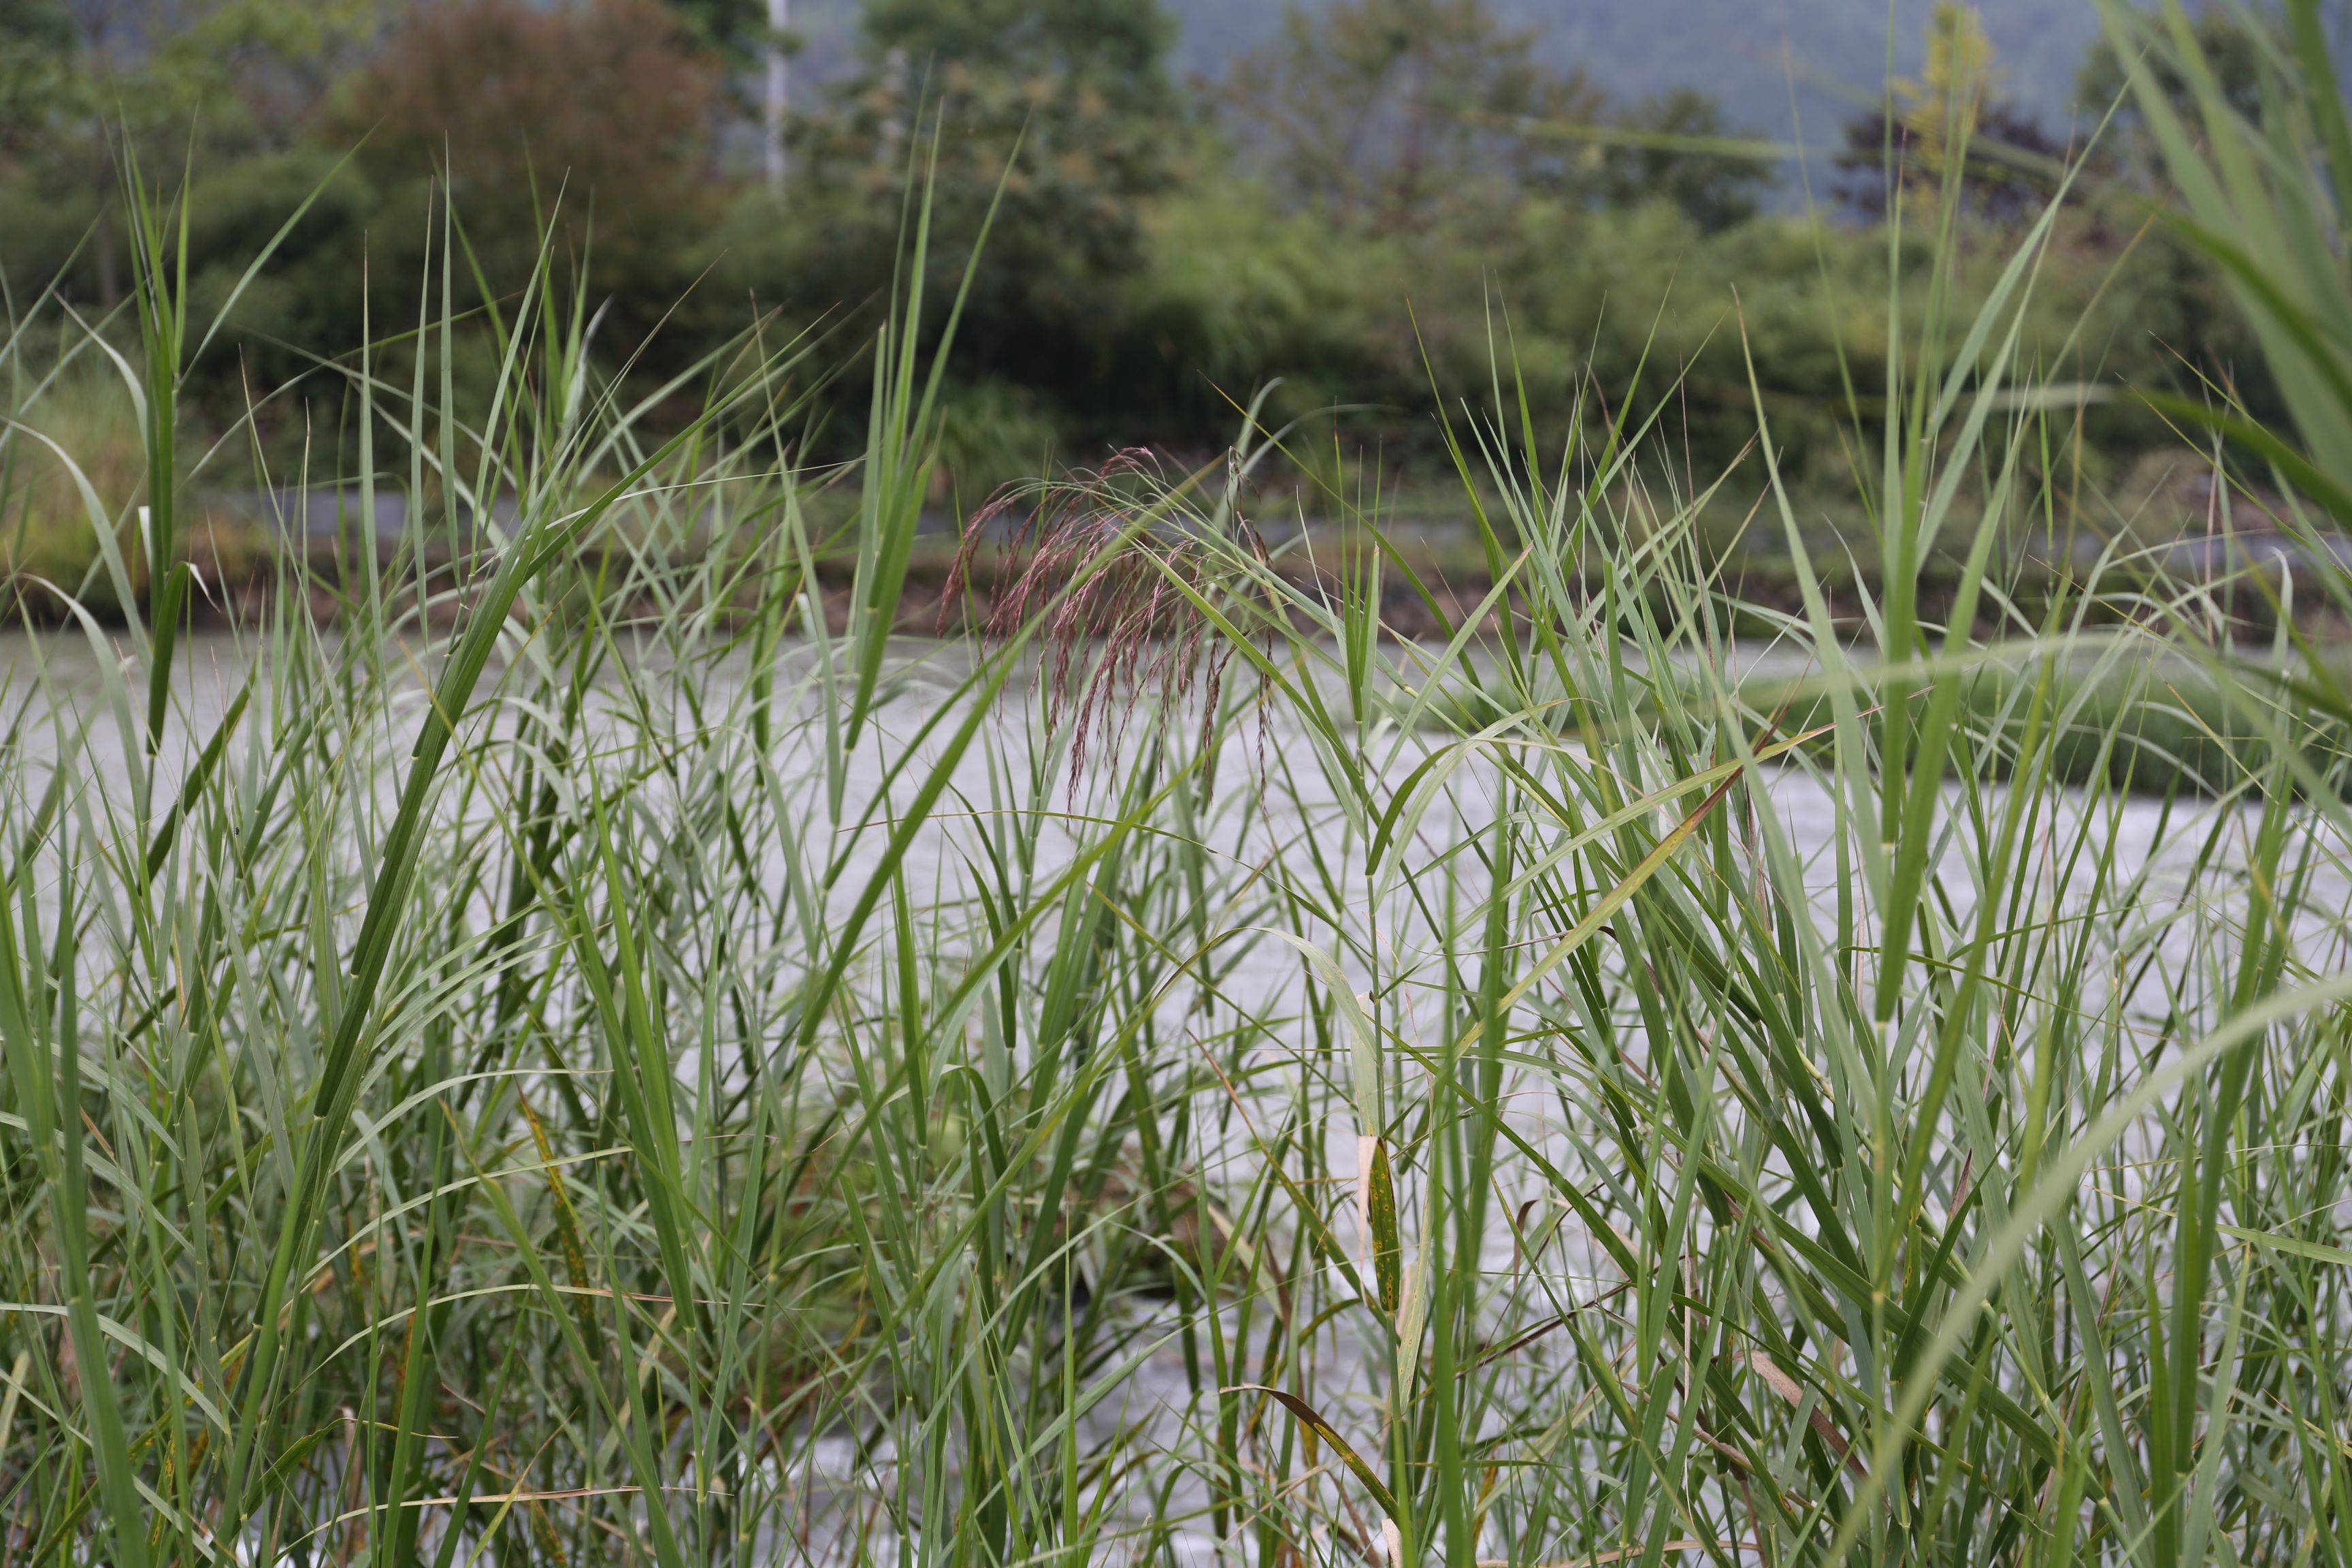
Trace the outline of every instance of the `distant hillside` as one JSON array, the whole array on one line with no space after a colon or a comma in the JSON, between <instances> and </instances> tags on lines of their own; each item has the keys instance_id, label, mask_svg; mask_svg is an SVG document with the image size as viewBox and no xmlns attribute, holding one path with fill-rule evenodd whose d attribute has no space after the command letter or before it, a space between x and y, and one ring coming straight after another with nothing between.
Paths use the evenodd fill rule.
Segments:
<instances>
[{"instance_id":1,"label":"distant hillside","mask_svg":"<svg viewBox=\"0 0 2352 1568\"><path fill-rule=\"evenodd\" d=\"M1542 36L1546 56L1560 64L1579 64L1616 96L1632 99L1685 84L1702 88L1721 100L1738 121L1755 132L1785 137L1790 130L1791 80L1809 143L1832 140L1832 123L1850 111L1842 89L1873 94L1885 77L1890 27L1889 0L1494 0L1498 13ZM2091 0L1979 0L1978 7L1995 47L2008 91L2054 127L2071 115L2075 69L2100 26ZM1186 69L1214 75L1231 56L1276 31L1284 10L1279 0L1165 0L1183 27L1179 57ZM1898 73L1916 69L1931 0L1892 0L1894 58Z\"/></svg>"},{"instance_id":2,"label":"distant hillside","mask_svg":"<svg viewBox=\"0 0 2352 1568\"><path fill-rule=\"evenodd\" d=\"M1791 128L1791 85L1808 143L1830 144L1855 94L1873 94L1885 79L1888 57L1889 0L1493 0L1499 14L1540 34L1549 59L1580 66L1619 98L1634 99L1684 84L1699 87L1723 100L1735 121L1751 132L1786 138ZM1978 0L2009 91L2055 128L2071 114L2075 68L2099 27L2092 0ZM1179 71L1213 77L1237 54L1279 28L1286 0L1163 0L1180 23ZM807 40L806 76L821 79L840 68L854 48L857 0L794 0L794 23ZM1896 71L1916 70L1931 0L1892 0Z\"/></svg>"}]
</instances>

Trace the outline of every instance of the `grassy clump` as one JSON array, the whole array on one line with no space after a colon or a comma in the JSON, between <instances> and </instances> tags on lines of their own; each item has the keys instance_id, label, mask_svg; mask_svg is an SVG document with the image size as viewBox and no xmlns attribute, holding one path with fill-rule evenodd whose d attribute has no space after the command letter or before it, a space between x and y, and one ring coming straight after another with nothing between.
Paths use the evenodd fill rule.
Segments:
<instances>
[{"instance_id":1,"label":"grassy clump","mask_svg":"<svg viewBox=\"0 0 2352 1568\"><path fill-rule=\"evenodd\" d=\"M1927 335L1863 506L1877 531L1863 649L1831 611L1777 481L1801 610L1735 605L1700 540L1706 497L1661 493L1624 541L1643 432L1541 452L1510 401L1450 432L1492 592L1463 614L1438 605L1366 507L1333 593L1269 562L1248 519L1253 478L1286 455L1254 421L1228 461L1190 476L1138 467L1057 490L1013 605L970 638L917 647L891 636L946 412L905 295L877 342L847 604L827 613L793 447L803 361L754 338L688 374L725 392L664 436L595 373L587 316L540 270L499 312L499 395L482 409L362 356L342 366L361 476L394 429L409 497L508 498L511 510L456 580L428 572L425 528L319 576L296 562L269 616L206 648L174 639L191 584L169 529L144 531L145 614L19 644L7 693L0 855L0 1542L11 1562L652 1563L1220 1561L1266 1563L2339 1561L2347 1558L2345 1149L2352 1146L2351 830L2341 754L2302 735L2352 717L2329 663L2192 638L2207 590L2158 584L2021 615L1991 566L2002 529L2045 508L2068 414L2011 390L2042 227L1979 314L1889 309ZM2068 695L2084 666L2200 681L2255 737L2220 797L2136 798L2067 748L2129 745L2134 710ZM142 271L146 484L169 488L182 313L159 220ZM1752 616L1821 674L1818 723L1757 703L1727 633ZM1956 541L1963 563L1944 630L1920 613L1925 563ZM1383 637L1391 592L1424 603L1437 638ZM442 281L418 330L444 334L458 310Z\"/></svg>"},{"instance_id":2,"label":"grassy clump","mask_svg":"<svg viewBox=\"0 0 2352 1568\"><path fill-rule=\"evenodd\" d=\"M110 366L102 369L91 355L14 388L10 401L22 427L9 430L0 447L0 573L12 577L38 576L77 587L100 559L96 529L75 477L78 471L101 497L126 510L143 479L146 462L135 404ZM108 527L124 532L122 519L108 518Z\"/></svg>"},{"instance_id":3,"label":"grassy clump","mask_svg":"<svg viewBox=\"0 0 2352 1568\"><path fill-rule=\"evenodd\" d=\"M2029 646L2017 664L1994 657L1973 658L1948 677L1962 686L1970 725L1986 742L1982 752L1962 760L2004 780L2021 764L2047 768L2055 783L2077 786L2102 784L2151 797L2177 792L2232 798L2270 788L2289 757L2315 778L2338 778L2352 734L2333 711L2294 700L2294 689L2315 676L2287 660L2267 669L2250 658L2248 675L2227 678L2136 635L2113 639L2103 630L2074 638L2063 658L2038 658ZM1819 731L1810 745L1825 753L1833 744L1836 704L1820 678L1794 679L1766 675L1741 684L1742 700L1784 733ZM1863 706L1874 705L1875 671L1864 670L1848 685ZM2044 753L2022 752L2039 739L2032 731L2037 716L2048 733Z\"/></svg>"}]
</instances>

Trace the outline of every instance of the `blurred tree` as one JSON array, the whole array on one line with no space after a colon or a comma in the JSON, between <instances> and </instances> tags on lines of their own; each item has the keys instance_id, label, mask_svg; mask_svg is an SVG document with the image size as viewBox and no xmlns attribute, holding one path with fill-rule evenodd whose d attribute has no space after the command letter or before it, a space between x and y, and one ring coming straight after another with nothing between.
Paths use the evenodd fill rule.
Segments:
<instances>
[{"instance_id":1,"label":"blurred tree","mask_svg":"<svg viewBox=\"0 0 2352 1568\"><path fill-rule=\"evenodd\" d=\"M200 124L210 144L222 149L232 137L247 148L284 149L308 134L335 89L374 48L396 0L214 0L195 13L182 12L182 25L164 30L142 64L145 90L153 94L145 111L159 130L177 140Z\"/></svg>"},{"instance_id":2,"label":"blurred tree","mask_svg":"<svg viewBox=\"0 0 2352 1568\"><path fill-rule=\"evenodd\" d=\"M1007 72L1028 79L1040 75L1141 94L1128 109L1150 117L1172 107L1172 89L1165 70L1165 56L1173 39L1173 22L1157 0L868 0L863 16L865 40L869 52L902 54L914 62L960 66L969 72Z\"/></svg>"},{"instance_id":3,"label":"blurred tree","mask_svg":"<svg viewBox=\"0 0 2352 1568\"><path fill-rule=\"evenodd\" d=\"M1342 0L1313 9L1291 0L1279 35L1238 60L1224 85L1223 99L1250 146L1290 192L1356 221L1381 227L1423 228L1449 212L1496 206L1525 194L1582 195L1595 190L1602 160L1599 147L1540 131L1532 121L1591 122L1601 118L1604 98L1580 72L1551 71L1533 57L1534 34L1503 26L1486 0Z\"/></svg>"},{"instance_id":4,"label":"blurred tree","mask_svg":"<svg viewBox=\"0 0 2352 1568\"><path fill-rule=\"evenodd\" d=\"M992 192L1018 142L1021 151L1005 192L1013 228L1036 220L1047 206L1060 209L1060 226L1097 255L1131 241L1133 199L1166 187L1174 174L1176 98L1164 64L1173 27L1157 0L868 0L862 24L863 68L835 91L825 121L813 129L830 170L894 190L903 174L908 128L927 114L943 130L940 192L949 199Z\"/></svg>"},{"instance_id":5,"label":"blurred tree","mask_svg":"<svg viewBox=\"0 0 2352 1568\"><path fill-rule=\"evenodd\" d=\"M74 23L73 63L90 85L82 107L119 131L179 150L199 130L206 148L219 154L290 145L301 136L334 84L373 47L394 0L66 0ZM47 0L0 0L33 12L54 9Z\"/></svg>"},{"instance_id":6,"label":"blurred tree","mask_svg":"<svg viewBox=\"0 0 2352 1568\"><path fill-rule=\"evenodd\" d=\"M765 0L666 0L669 7L686 19L697 37L706 45L740 62L760 46L767 37L767 9Z\"/></svg>"},{"instance_id":7,"label":"blurred tree","mask_svg":"<svg viewBox=\"0 0 2352 1568\"><path fill-rule=\"evenodd\" d=\"M2252 121L2262 118L2261 58L2263 42L2245 15L2235 9L2212 5L2197 10L2188 26L2231 106ZM2125 74L2110 40L2102 34L2086 53L2076 77L2076 106L2086 115L2103 116L2114 106L2121 121L2136 122L2140 115L2125 90ZM2151 68L2176 104L2187 104L2190 90L2167 60L2151 60Z\"/></svg>"},{"instance_id":8,"label":"blurred tree","mask_svg":"<svg viewBox=\"0 0 2352 1568\"><path fill-rule=\"evenodd\" d=\"M2047 203L2070 149L2052 137L2030 111L2000 96L2003 76L1979 14L1962 0L1938 0L1928 22L1925 64L1919 79L1896 79L1879 107L1848 121L1837 162L1839 197L1852 209L1866 216L1881 216L1898 184L1933 190L1946 179L1956 149L1966 162L1959 173L1961 202L1975 217L2005 225L2032 217Z\"/></svg>"},{"instance_id":9,"label":"blurred tree","mask_svg":"<svg viewBox=\"0 0 2352 1568\"><path fill-rule=\"evenodd\" d=\"M2147 249L2146 266L2163 279L2158 296L2165 314L2150 330L2161 333L2168 353L2143 384L2168 384L2185 395L2202 395L2201 375L2228 385L2259 418L2276 424L2288 416L2258 342L2219 268L2195 247L2159 232ZM2136 95L2126 91L2124 69L2109 39L2104 35L2088 48L2076 77L2078 112L2088 121L2112 117L2100 143L2102 184L2120 185L2133 199L2121 208L2136 226L2147 198L2169 199L2173 188L2163 153L2150 132ZM2278 42L2262 37L2265 13L2244 7L2208 5L2188 18L2188 26L2229 107L2253 124L2264 119L2263 52ZM2180 78L2170 58L2157 56L2147 62L2162 91L2192 128L2200 122L2193 89Z\"/></svg>"},{"instance_id":10,"label":"blurred tree","mask_svg":"<svg viewBox=\"0 0 2352 1568\"><path fill-rule=\"evenodd\" d=\"M892 274L904 205L928 189L934 215L936 287L950 288L992 202L996 219L958 346L960 367L975 381L1002 379L1073 397L1104 374L1125 283L1143 266L1141 204L1180 182L1189 132L1165 65L1173 28L1157 0L870 0L863 18L860 68L797 127L798 173L786 205L765 204L766 219L801 237L789 258L771 247L764 279L735 274L770 300L786 297L815 310L867 304Z\"/></svg>"},{"instance_id":11,"label":"blurred tree","mask_svg":"<svg viewBox=\"0 0 2352 1568\"><path fill-rule=\"evenodd\" d=\"M1971 216L2000 225L2012 224L2036 216L2055 191L2058 173L2074 151L2053 138L2030 112L2012 103L1996 101L1979 106L1973 114L1961 195L1963 204ZM1939 142L1933 149L1914 123L1898 110L1891 120L1884 110L1854 117L1846 123L1843 143L1835 160L1837 198L1853 213L1874 220L1885 215L1896 178L1916 189L1933 188L1943 178L1945 163Z\"/></svg>"},{"instance_id":12,"label":"blurred tree","mask_svg":"<svg viewBox=\"0 0 2352 1568\"><path fill-rule=\"evenodd\" d=\"M84 74L79 58L80 37L72 15L63 0L0 0L0 153L21 153L32 146L56 120L84 97Z\"/></svg>"},{"instance_id":13,"label":"blurred tree","mask_svg":"<svg viewBox=\"0 0 2352 1568\"><path fill-rule=\"evenodd\" d=\"M2125 72L2110 40L2103 35L2087 51L2076 76L2076 105L2081 115L2095 120L2116 110L2105 141L2114 168L2144 187L2160 188L2166 181L2162 156L2147 131L2137 100L2126 89ZM2231 109L2252 123L2263 119L2262 58L2267 42L2259 35L2255 13L2210 5L2189 18L2189 30ZM2149 67L2167 98L2193 123L2193 91L2167 58L2150 58Z\"/></svg>"},{"instance_id":14,"label":"blurred tree","mask_svg":"<svg viewBox=\"0 0 2352 1568\"><path fill-rule=\"evenodd\" d=\"M1897 79L1894 93L1904 109L1904 117L1926 156L1933 157L1950 142L1965 141L1972 132L1985 105L1998 90L2003 76L1977 8L1962 0L1937 0L1928 24L1923 75L1917 81Z\"/></svg>"},{"instance_id":15,"label":"blurred tree","mask_svg":"<svg viewBox=\"0 0 2352 1568\"><path fill-rule=\"evenodd\" d=\"M152 142L181 142L201 124L207 146L230 153L291 143L330 88L380 29L384 0L218 0L165 8L154 4L70 4L68 0L0 0L0 148L26 157L65 153L61 141L101 142L101 118L117 132Z\"/></svg>"},{"instance_id":16,"label":"blurred tree","mask_svg":"<svg viewBox=\"0 0 2352 1568\"><path fill-rule=\"evenodd\" d=\"M332 85L379 32L386 0L0 0L0 167L16 236L7 260L42 280L73 256L78 271L64 285L110 307L127 284L119 229L119 158L126 143L167 184L194 153L205 163L285 152L299 143Z\"/></svg>"},{"instance_id":17,"label":"blurred tree","mask_svg":"<svg viewBox=\"0 0 2352 1568\"><path fill-rule=\"evenodd\" d=\"M1609 200L1622 204L1663 199L1681 209L1703 233L1715 233L1753 216L1771 175L1769 164L1751 153L1732 146L1738 140L1727 124L1719 103L1701 91L1685 87L1638 105L1622 118L1622 126L1635 137L1609 146L1604 161L1604 192Z\"/></svg>"},{"instance_id":18,"label":"blurred tree","mask_svg":"<svg viewBox=\"0 0 2352 1568\"><path fill-rule=\"evenodd\" d=\"M383 186L444 170L472 242L497 281L519 277L538 247L541 226L561 199L563 232L575 251L592 252L595 280L655 311L683 281L687 250L713 217L719 193L710 141L723 67L676 13L650 0L441 0L417 5L400 21L373 63L350 83L325 131L331 141L366 140L362 159Z\"/></svg>"}]
</instances>

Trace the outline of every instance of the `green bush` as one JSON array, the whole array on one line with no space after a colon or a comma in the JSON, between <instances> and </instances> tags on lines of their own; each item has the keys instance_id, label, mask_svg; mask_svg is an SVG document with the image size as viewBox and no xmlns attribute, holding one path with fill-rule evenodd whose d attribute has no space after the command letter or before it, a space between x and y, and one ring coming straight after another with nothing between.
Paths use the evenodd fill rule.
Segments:
<instances>
[{"instance_id":1,"label":"green bush","mask_svg":"<svg viewBox=\"0 0 2352 1568\"><path fill-rule=\"evenodd\" d=\"M583 268L599 322L589 352L648 388L766 312L772 334L820 331L854 345L877 324L918 190L930 193L930 295L951 294L984 220L994 219L951 365L959 384L1013 401L1076 461L1136 444L1205 451L1259 388L1279 381L1266 411L1425 477L1443 471L1438 413L1486 385L1496 357L1521 377L1541 441L1565 442L1570 419L1660 418L1685 477L1727 465L1748 447L1748 365L1775 416L1788 478L1843 495L1852 456L1874 451L1893 340L1915 376L1947 352L2011 247L2007 226L1969 215L1947 244L1958 264L1931 323L1926 289L1910 288L1890 336L1883 231L1783 211L1748 216L1724 158L1640 142L1563 163L1560 142L1476 134L1444 143L1465 172L1443 201L1411 181L1411 221L1369 222L1363 205L1322 198L1172 83L1151 6L1111 0L1021 13L1017 28L981 0L898 0L872 10L855 76L817 99L794 130L793 184L780 196L733 178L701 141L725 100L699 32L625 0L576 0L543 12L510 0L453 0L403 17L373 55L342 61L296 132L248 112L195 147L191 299L219 300L289 212L312 203L199 365L190 393L208 431L229 429L258 397L264 447L289 465L325 433L350 439L348 385L318 361L351 353L372 325L379 371L404 379L424 346L408 341L445 143L466 205L467 257L509 305L554 189L569 178L558 269ZM2137 163L2118 184L2085 185L2044 264L2022 348L2051 380L2195 391L2217 373L2258 411L2270 407L2259 360L2210 264L2161 234L2141 237ZM92 142L56 133L0 156L0 271L19 298L55 277L87 312L125 297L128 247ZM1359 8L1366 18L1444 16L1473 52L1445 60L1463 92L1629 116L1633 128L1719 143L1721 125L1686 100L1612 110L1576 83L1546 79L1470 1ZM2138 405L2108 396L2085 408L2084 461L2108 467L2167 434ZM818 450L840 457L870 382L845 353L812 425ZM453 376L486 397L498 332L487 310L452 326ZM1921 277L1929 247L1917 236L1896 247L1906 279ZM1284 58L1334 43L1295 26ZM142 158L171 172L146 130Z\"/></svg>"}]
</instances>

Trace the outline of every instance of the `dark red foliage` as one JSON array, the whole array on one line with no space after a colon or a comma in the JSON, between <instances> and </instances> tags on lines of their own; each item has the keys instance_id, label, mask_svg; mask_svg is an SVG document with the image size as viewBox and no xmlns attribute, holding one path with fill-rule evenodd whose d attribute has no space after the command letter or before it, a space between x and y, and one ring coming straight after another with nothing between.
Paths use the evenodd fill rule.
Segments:
<instances>
[{"instance_id":1,"label":"dark red foliage","mask_svg":"<svg viewBox=\"0 0 2352 1568\"><path fill-rule=\"evenodd\" d=\"M413 169L446 169L468 232L496 253L535 250L541 217L560 194L572 243L586 239L592 220L595 274L615 286L664 271L684 237L700 232L719 192L712 163L712 130L724 86L721 61L702 47L675 12L653 0L429 0L408 10L344 104L345 130L366 134L369 159Z\"/></svg>"}]
</instances>

